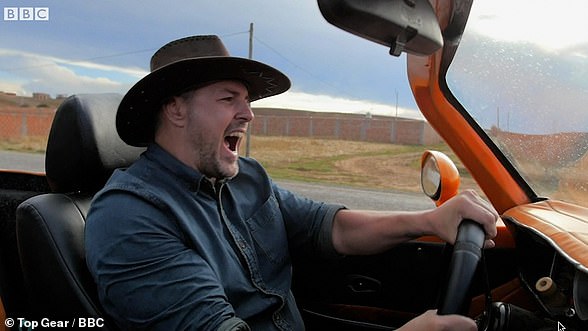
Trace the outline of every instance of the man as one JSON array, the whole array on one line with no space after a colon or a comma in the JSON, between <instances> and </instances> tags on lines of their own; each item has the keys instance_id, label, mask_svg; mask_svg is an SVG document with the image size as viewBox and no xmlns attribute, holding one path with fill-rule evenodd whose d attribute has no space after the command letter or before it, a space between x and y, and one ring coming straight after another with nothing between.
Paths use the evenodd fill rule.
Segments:
<instances>
[{"instance_id":1,"label":"man","mask_svg":"<svg viewBox=\"0 0 588 331\"><path fill-rule=\"evenodd\" d=\"M251 101L284 92L290 85L288 78L277 70L259 62L230 56L216 36L196 36L173 41L156 52L151 60L151 72L130 89L121 102L117 115L117 130L122 139L131 145L148 147L140 159L127 170L115 172L103 190L96 195L89 212L86 228L86 245L88 266L97 284L101 302L106 311L123 329L274 330L302 330L304 326L291 292L291 254L312 254L327 258L353 254L370 254L384 251L398 243L424 235L435 234L450 242L454 240L459 222L466 217L482 223L488 236L487 246L492 246L497 215L494 209L472 192L461 194L439 208L422 212L392 212L388 213L348 210L343 207L309 200L281 188L271 181L260 164L251 159L239 157L239 146L254 115L250 107ZM429 311L409 322L402 330L475 330L475 322L462 316L437 316L434 311Z\"/></svg>"}]
</instances>

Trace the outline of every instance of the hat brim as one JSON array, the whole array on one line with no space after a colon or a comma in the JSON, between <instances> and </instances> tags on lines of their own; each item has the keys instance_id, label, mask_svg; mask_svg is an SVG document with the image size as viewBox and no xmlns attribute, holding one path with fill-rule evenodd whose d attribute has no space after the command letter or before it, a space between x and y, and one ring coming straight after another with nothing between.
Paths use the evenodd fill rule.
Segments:
<instances>
[{"instance_id":1,"label":"hat brim","mask_svg":"<svg viewBox=\"0 0 588 331\"><path fill-rule=\"evenodd\" d=\"M153 141L155 128L155 117L164 100L189 88L220 80L240 80L247 86L250 100L253 101L282 93L290 88L290 80L280 71L272 67L257 61L236 57L202 57L178 61L155 70L136 83L124 96L118 108L116 119L117 132L123 141L130 145L142 147L147 145Z\"/></svg>"}]
</instances>

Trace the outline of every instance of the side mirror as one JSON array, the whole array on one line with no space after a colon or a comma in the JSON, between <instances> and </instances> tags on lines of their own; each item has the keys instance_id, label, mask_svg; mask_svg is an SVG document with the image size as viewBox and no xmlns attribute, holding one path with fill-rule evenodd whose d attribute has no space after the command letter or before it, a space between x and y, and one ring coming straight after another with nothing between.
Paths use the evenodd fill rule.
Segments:
<instances>
[{"instance_id":1,"label":"side mirror","mask_svg":"<svg viewBox=\"0 0 588 331\"><path fill-rule=\"evenodd\" d=\"M390 55L399 56L402 51L417 55L430 55L443 46L443 39L437 17L431 5L429 0L318 0L319 9L326 20L330 23L346 31L371 41L381 44L390 48Z\"/></svg>"},{"instance_id":2,"label":"side mirror","mask_svg":"<svg viewBox=\"0 0 588 331\"><path fill-rule=\"evenodd\" d=\"M435 151L425 151L421 160L421 185L425 194L434 201L437 206L442 204L449 199L458 193L460 182L460 178L458 170L454 163L448 156L441 152Z\"/></svg>"}]
</instances>

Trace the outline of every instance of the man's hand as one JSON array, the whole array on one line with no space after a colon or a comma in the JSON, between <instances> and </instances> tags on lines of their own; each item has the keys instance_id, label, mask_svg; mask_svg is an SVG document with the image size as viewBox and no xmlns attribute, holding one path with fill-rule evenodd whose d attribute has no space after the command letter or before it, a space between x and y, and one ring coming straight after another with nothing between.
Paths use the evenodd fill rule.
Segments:
<instances>
[{"instance_id":1,"label":"man's hand","mask_svg":"<svg viewBox=\"0 0 588 331\"><path fill-rule=\"evenodd\" d=\"M477 325L472 319L459 315L437 315L437 310L429 310L413 319L397 330L400 331L477 331Z\"/></svg>"},{"instance_id":2,"label":"man's hand","mask_svg":"<svg viewBox=\"0 0 588 331\"><path fill-rule=\"evenodd\" d=\"M497 235L496 223L499 219L499 215L489 202L483 199L474 190L466 190L449 200L439 207L431 211L429 221L434 233L442 239L449 243L453 244L457 235L457 230L459 225L463 219L470 219L481 224L486 234L485 248L490 248L496 246L492 239Z\"/></svg>"}]
</instances>

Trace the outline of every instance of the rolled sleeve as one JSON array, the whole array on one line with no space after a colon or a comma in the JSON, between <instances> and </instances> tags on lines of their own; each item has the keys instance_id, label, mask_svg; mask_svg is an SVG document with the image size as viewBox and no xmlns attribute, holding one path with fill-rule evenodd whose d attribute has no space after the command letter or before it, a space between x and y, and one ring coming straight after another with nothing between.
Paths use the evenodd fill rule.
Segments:
<instances>
[{"instance_id":1,"label":"rolled sleeve","mask_svg":"<svg viewBox=\"0 0 588 331\"><path fill-rule=\"evenodd\" d=\"M281 188L274 184L274 190L280 204L288 232L289 244L293 252L304 252L307 254L317 255L324 258L339 258L343 256L335 250L332 238L333 221L337 212L342 209L346 209L345 205L335 204L329 204L312 200L297 194Z\"/></svg>"},{"instance_id":2,"label":"rolled sleeve","mask_svg":"<svg viewBox=\"0 0 588 331\"><path fill-rule=\"evenodd\" d=\"M234 317L225 321L219 326L218 331L251 331L250 327L242 320L238 318Z\"/></svg>"},{"instance_id":3,"label":"rolled sleeve","mask_svg":"<svg viewBox=\"0 0 588 331\"><path fill-rule=\"evenodd\" d=\"M316 244L319 250L319 251L323 252L324 257L333 259L345 256L336 251L333 242L332 235L333 223L337 212L343 209L346 209L346 207L341 205L328 205L329 207L323 218L322 225L318 237Z\"/></svg>"}]
</instances>

